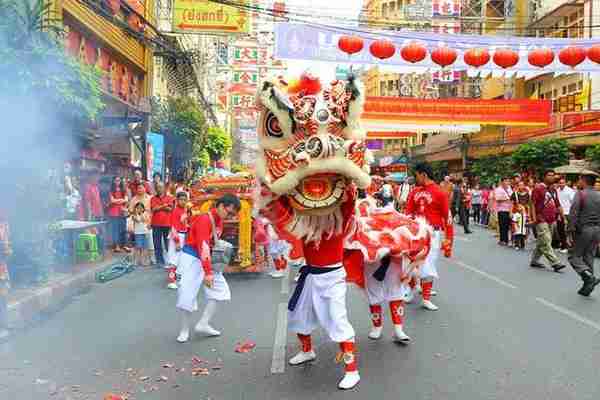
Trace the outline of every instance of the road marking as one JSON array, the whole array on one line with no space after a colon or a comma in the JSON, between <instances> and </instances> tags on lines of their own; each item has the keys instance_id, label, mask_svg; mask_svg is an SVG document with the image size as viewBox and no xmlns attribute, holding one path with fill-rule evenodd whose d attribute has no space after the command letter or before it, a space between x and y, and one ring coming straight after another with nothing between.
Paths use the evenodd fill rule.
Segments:
<instances>
[{"instance_id":1,"label":"road marking","mask_svg":"<svg viewBox=\"0 0 600 400\"><path fill-rule=\"evenodd\" d=\"M289 289L290 285L289 281L290 275L290 267L286 268L284 277L282 278L281 289L281 294L289 294Z\"/></svg>"},{"instance_id":2,"label":"road marking","mask_svg":"<svg viewBox=\"0 0 600 400\"><path fill-rule=\"evenodd\" d=\"M277 374L285 372L286 359L287 325L287 303L280 303L278 306L277 319L277 323L276 327L271 370L271 374Z\"/></svg>"},{"instance_id":3,"label":"road marking","mask_svg":"<svg viewBox=\"0 0 600 400\"><path fill-rule=\"evenodd\" d=\"M600 324L590 320L572 311L557 305L542 298L536 296L535 300L544 305L577 321L583 324L593 328L600 332Z\"/></svg>"},{"instance_id":4,"label":"road marking","mask_svg":"<svg viewBox=\"0 0 600 400\"><path fill-rule=\"evenodd\" d=\"M462 267L480 275L489 279L505 287L512 289L517 289L517 287L493 275L471 266L464 263L460 261L454 261L454 263Z\"/></svg>"}]
</instances>

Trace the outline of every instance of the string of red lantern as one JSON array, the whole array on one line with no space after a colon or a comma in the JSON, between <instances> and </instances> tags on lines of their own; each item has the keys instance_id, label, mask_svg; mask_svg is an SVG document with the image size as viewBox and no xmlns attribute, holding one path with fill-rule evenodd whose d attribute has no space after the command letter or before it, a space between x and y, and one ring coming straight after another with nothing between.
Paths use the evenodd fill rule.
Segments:
<instances>
[{"instance_id":1,"label":"string of red lantern","mask_svg":"<svg viewBox=\"0 0 600 400\"><path fill-rule=\"evenodd\" d=\"M509 48L503 48L495 50L492 58L486 48L473 48L465 51L463 57L465 64L475 68L483 67L492 59L495 64L505 69L513 67L518 63L520 58L518 52ZM600 44L586 49L579 46L568 46L557 53L560 63L574 68L586 60L586 58L595 63L600 65ZM423 61L427 55L427 49L423 44L416 42L411 42L401 48L400 55L403 60L413 64ZM555 59L555 54L551 49L543 47L534 49L528 52L527 59L530 65L543 68L553 63ZM390 40L381 39L371 43L369 50L374 57L384 60L393 57L396 51L394 44ZM434 49L431 53L431 60L442 67L446 67L453 64L457 58L457 51L445 46ZM364 47L364 40L357 36L342 36L338 41L338 49L350 55L361 52Z\"/></svg>"}]
</instances>

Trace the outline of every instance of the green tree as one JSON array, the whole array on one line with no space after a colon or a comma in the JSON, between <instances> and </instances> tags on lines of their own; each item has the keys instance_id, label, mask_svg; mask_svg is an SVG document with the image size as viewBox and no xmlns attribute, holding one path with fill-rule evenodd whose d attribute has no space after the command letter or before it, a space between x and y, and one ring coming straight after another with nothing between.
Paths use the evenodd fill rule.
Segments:
<instances>
[{"instance_id":1,"label":"green tree","mask_svg":"<svg viewBox=\"0 0 600 400\"><path fill-rule=\"evenodd\" d=\"M44 104L44 111L85 120L95 120L104 107L101 90L101 71L94 66L85 65L65 54L62 42L64 32L53 15L50 3L44 0L0 0L0 77L0 100L12 104L18 103L26 109L33 109L36 102Z\"/></svg>"},{"instance_id":2,"label":"green tree","mask_svg":"<svg viewBox=\"0 0 600 400\"><path fill-rule=\"evenodd\" d=\"M231 135L219 127L208 127L206 142L205 146L211 158L211 160L216 161L228 156L231 150L232 146L232 142Z\"/></svg>"},{"instance_id":3,"label":"green tree","mask_svg":"<svg viewBox=\"0 0 600 400\"><path fill-rule=\"evenodd\" d=\"M596 144L587 148L585 152L585 158L589 161L594 164L595 168L596 167L600 166L600 144Z\"/></svg>"},{"instance_id":4,"label":"green tree","mask_svg":"<svg viewBox=\"0 0 600 400\"><path fill-rule=\"evenodd\" d=\"M436 182L440 182L449 172L448 162L446 161L434 161L430 164L434 175L434 179Z\"/></svg>"},{"instance_id":5,"label":"green tree","mask_svg":"<svg viewBox=\"0 0 600 400\"><path fill-rule=\"evenodd\" d=\"M540 174L545 170L557 167L568 163L569 157L569 149L566 140L562 139L544 139L546 140L535 141L523 144L518 147L512 155L512 160L516 168L520 170L534 171Z\"/></svg>"},{"instance_id":6,"label":"green tree","mask_svg":"<svg viewBox=\"0 0 600 400\"><path fill-rule=\"evenodd\" d=\"M511 175L514 171L514 167L511 156L507 155L501 155L497 156L490 156L475 160L470 169L472 175L479 178L479 183L486 186L490 186L498 182L503 177Z\"/></svg>"}]
</instances>

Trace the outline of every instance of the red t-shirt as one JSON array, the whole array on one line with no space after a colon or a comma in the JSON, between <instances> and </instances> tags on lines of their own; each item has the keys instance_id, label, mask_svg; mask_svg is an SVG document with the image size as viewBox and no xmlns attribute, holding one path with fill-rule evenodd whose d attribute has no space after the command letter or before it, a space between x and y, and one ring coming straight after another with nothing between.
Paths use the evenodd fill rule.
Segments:
<instances>
[{"instance_id":1,"label":"red t-shirt","mask_svg":"<svg viewBox=\"0 0 600 400\"><path fill-rule=\"evenodd\" d=\"M86 206L86 210L90 210L91 217L100 217L104 216L102 203L98 186L96 184L88 183L84 192L84 201Z\"/></svg>"},{"instance_id":2,"label":"red t-shirt","mask_svg":"<svg viewBox=\"0 0 600 400\"><path fill-rule=\"evenodd\" d=\"M206 258L202 257L205 242L208 246L210 250L213 241L212 226L208 214L203 214L194 218L191 223L186 239L186 245L192 247L197 253L202 261L202 267L206 274L212 274L212 269L210 261L210 255ZM223 231L223 222L216 212L216 209L211 209L211 213L217 230L217 237L220 237Z\"/></svg>"},{"instance_id":3,"label":"red t-shirt","mask_svg":"<svg viewBox=\"0 0 600 400\"><path fill-rule=\"evenodd\" d=\"M542 183L536 186L532 193L532 202L535 208L536 216L536 223L546 222L550 224L554 223L558 219L559 209L559 202L556 190L552 189L548 189L546 185Z\"/></svg>"},{"instance_id":4,"label":"red t-shirt","mask_svg":"<svg viewBox=\"0 0 600 400\"><path fill-rule=\"evenodd\" d=\"M405 212L409 215L424 217L430 225L437 229L443 229L448 221L449 205L448 194L441 189L437 184L432 183L426 186L416 186L410 193L408 197Z\"/></svg>"},{"instance_id":5,"label":"red t-shirt","mask_svg":"<svg viewBox=\"0 0 600 400\"><path fill-rule=\"evenodd\" d=\"M151 195L153 193L152 189L150 185L147 181L143 181L139 183L133 181L128 184L128 188L131 193L132 196L135 196L137 193L137 189L138 185L143 184L145 188L147 194Z\"/></svg>"},{"instance_id":6,"label":"red t-shirt","mask_svg":"<svg viewBox=\"0 0 600 400\"><path fill-rule=\"evenodd\" d=\"M317 243L313 242L303 243L303 253L307 264L314 267L328 267L342 262L344 255L344 240L347 234L346 230L354 212L355 202L355 195L350 189L347 193L349 197L342 205L342 213L344 221L344 228L342 233L334 235L330 238Z\"/></svg>"},{"instance_id":7,"label":"red t-shirt","mask_svg":"<svg viewBox=\"0 0 600 400\"><path fill-rule=\"evenodd\" d=\"M122 216L122 210L124 206L127 207L126 203L124 204L116 204L111 203L108 209L108 215L112 217L117 217ZM125 193L119 190L111 193L111 196L115 199L123 199L127 196L126 195Z\"/></svg>"},{"instance_id":8,"label":"red t-shirt","mask_svg":"<svg viewBox=\"0 0 600 400\"><path fill-rule=\"evenodd\" d=\"M173 209L171 213L170 224L173 229L179 233L183 233L188 231L188 226L186 221L185 223L183 217L187 214L187 210L184 208L178 206Z\"/></svg>"},{"instance_id":9,"label":"red t-shirt","mask_svg":"<svg viewBox=\"0 0 600 400\"><path fill-rule=\"evenodd\" d=\"M154 211L155 208L166 205L172 208L174 204L174 198L169 195L165 194L160 197L156 195L151 198L150 206L151 206L152 213L151 226L167 227L171 227L171 211L162 210L158 211Z\"/></svg>"}]
</instances>

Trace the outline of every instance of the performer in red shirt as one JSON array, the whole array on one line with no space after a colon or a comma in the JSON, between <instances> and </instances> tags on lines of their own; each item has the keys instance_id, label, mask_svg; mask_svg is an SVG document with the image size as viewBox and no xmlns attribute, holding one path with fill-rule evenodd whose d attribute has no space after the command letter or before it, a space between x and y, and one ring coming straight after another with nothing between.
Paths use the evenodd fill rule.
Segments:
<instances>
[{"instance_id":1,"label":"performer in red shirt","mask_svg":"<svg viewBox=\"0 0 600 400\"><path fill-rule=\"evenodd\" d=\"M182 325L177 341L183 343L189 341L191 314L198 309L197 300L198 293L203 283L207 302L201 318L195 327L195 332L211 336L220 336L220 332L210 326L210 321L216 311L217 301L229 301L231 297L230 290L222 272L212 271L210 251L214 244L214 236L220 237L223 231L223 222L227 217L232 217L238 213L241 207L239 199L231 194L226 194L217 200L208 213L200 215L192 219L183 249L179 259L178 269L181 274L181 280L178 290L178 298L176 307L182 312Z\"/></svg>"},{"instance_id":2,"label":"performer in red shirt","mask_svg":"<svg viewBox=\"0 0 600 400\"><path fill-rule=\"evenodd\" d=\"M186 236L188 229L188 210L186 206L188 199L186 191L177 193L176 206L171 213L169 240L168 247L167 262L166 266L168 275L167 278L167 288L172 289L177 289L177 269L182 248L185 243Z\"/></svg>"},{"instance_id":3,"label":"performer in red shirt","mask_svg":"<svg viewBox=\"0 0 600 400\"><path fill-rule=\"evenodd\" d=\"M449 213L449 200L447 192L443 191L433 180L433 173L431 167L424 163L416 165L416 186L409 195L406 206L405 213L416 217L424 217L434 230L432 237L430 252L420 271L421 284L423 301L423 307L433 311L438 310L437 306L431 302L431 295L433 283L433 279L438 278L436 263L442 248L446 257L450 257L453 234L453 229ZM444 239L442 242L442 232L444 232Z\"/></svg>"}]
</instances>

